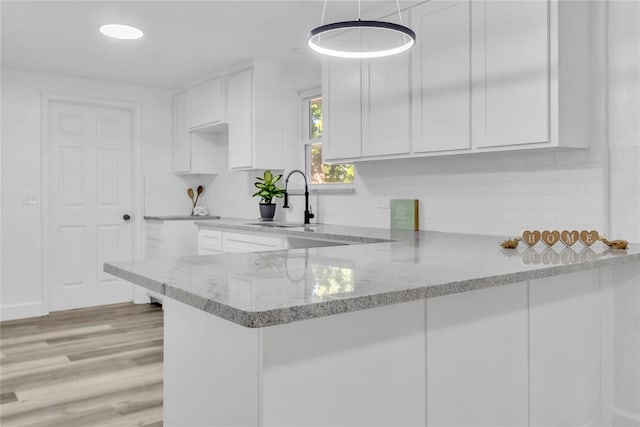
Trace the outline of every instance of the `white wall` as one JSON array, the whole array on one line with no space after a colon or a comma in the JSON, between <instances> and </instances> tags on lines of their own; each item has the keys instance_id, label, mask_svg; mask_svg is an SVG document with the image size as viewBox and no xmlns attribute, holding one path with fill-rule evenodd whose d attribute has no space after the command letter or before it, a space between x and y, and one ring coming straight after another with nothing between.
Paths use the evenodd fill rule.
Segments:
<instances>
[{"instance_id":1,"label":"white wall","mask_svg":"<svg viewBox=\"0 0 640 427\"><path fill-rule=\"evenodd\" d=\"M42 193L40 167L41 111L41 92L47 92L86 97L92 97L138 103L141 108L141 155L143 172L168 173L171 169L171 95L169 91L52 75L32 73L2 68L2 247L2 288L0 292L1 319L40 315L47 313L47 307L43 305L42 285L41 234L41 199L36 206L26 206L21 203L24 191L35 192L39 198ZM166 194L163 200L170 207L178 200L178 195Z\"/></svg>"}]
</instances>

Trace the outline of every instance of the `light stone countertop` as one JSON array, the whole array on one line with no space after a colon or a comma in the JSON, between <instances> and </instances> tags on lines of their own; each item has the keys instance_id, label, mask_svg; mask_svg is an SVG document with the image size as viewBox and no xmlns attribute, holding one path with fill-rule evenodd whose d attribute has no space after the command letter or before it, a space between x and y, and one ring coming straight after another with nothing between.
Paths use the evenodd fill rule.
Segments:
<instances>
[{"instance_id":1,"label":"light stone countertop","mask_svg":"<svg viewBox=\"0 0 640 427\"><path fill-rule=\"evenodd\" d=\"M246 224L259 221L224 219L217 221L206 221L197 225L228 231L273 234L309 238L349 241L351 245L277 251L143 260L117 263L105 263L104 271L171 298L246 327L256 328L462 292L630 262L640 262L640 244L631 244L628 250L611 250L600 241L587 248L578 243L568 249L560 243L548 249L540 241L535 248L527 248L522 242L517 250L502 249L497 245L504 237L420 231L416 232L324 225L312 225L306 228L283 228Z\"/></svg>"}]
</instances>

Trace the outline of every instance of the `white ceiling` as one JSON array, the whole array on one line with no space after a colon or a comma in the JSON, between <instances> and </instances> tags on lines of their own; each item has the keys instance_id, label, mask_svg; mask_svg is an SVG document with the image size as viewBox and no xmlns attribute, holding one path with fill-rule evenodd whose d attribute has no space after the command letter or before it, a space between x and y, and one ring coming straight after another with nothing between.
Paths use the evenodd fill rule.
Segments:
<instances>
[{"instance_id":1,"label":"white ceiling","mask_svg":"<svg viewBox=\"0 0 640 427\"><path fill-rule=\"evenodd\" d=\"M3 66L27 70L69 75L118 82L168 88L179 87L214 71L253 58L267 59L285 63L307 58L320 61L306 49L306 35L310 29L320 24L323 0L271 1L267 0L235 1L4 1L0 3L1 11L1 58ZM142 39L131 41L110 39L99 33L98 27L106 23L128 24L142 29L145 34ZM347 1L332 1L328 3L325 22L346 19L354 19L357 15L357 0ZM381 6L396 5L389 1L363 1L363 13Z\"/></svg>"}]
</instances>

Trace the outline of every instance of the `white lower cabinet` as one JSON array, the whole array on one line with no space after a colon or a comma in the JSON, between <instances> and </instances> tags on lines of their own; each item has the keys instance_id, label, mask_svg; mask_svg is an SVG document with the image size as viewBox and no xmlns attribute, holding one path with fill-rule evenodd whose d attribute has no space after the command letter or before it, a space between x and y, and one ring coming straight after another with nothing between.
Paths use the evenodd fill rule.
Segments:
<instances>
[{"instance_id":1,"label":"white lower cabinet","mask_svg":"<svg viewBox=\"0 0 640 427\"><path fill-rule=\"evenodd\" d=\"M281 237L266 236L251 234L239 233L216 230L202 227L198 232L198 244L197 251L198 255L212 255L224 253L234 253L255 252L284 249L286 246L285 238Z\"/></svg>"},{"instance_id":2,"label":"white lower cabinet","mask_svg":"<svg viewBox=\"0 0 640 427\"><path fill-rule=\"evenodd\" d=\"M146 226L145 247L145 258L170 257L197 255L197 246L196 242L198 229L193 221L159 221L147 220Z\"/></svg>"},{"instance_id":3,"label":"white lower cabinet","mask_svg":"<svg viewBox=\"0 0 640 427\"><path fill-rule=\"evenodd\" d=\"M558 276L532 281L529 289L530 309L530 426L548 426L552 425L575 426L604 425L600 421L600 347L601 309L600 282L597 275L587 271L565 276Z\"/></svg>"},{"instance_id":4,"label":"white lower cabinet","mask_svg":"<svg viewBox=\"0 0 640 427\"><path fill-rule=\"evenodd\" d=\"M213 255L222 253L222 232L217 230L205 229L201 228L198 232L198 238L197 255Z\"/></svg>"},{"instance_id":5,"label":"white lower cabinet","mask_svg":"<svg viewBox=\"0 0 640 427\"><path fill-rule=\"evenodd\" d=\"M427 369L427 426L527 426L528 408L528 379L527 374L528 342L527 283L510 285L428 299L426 303Z\"/></svg>"},{"instance_id":6,"label":"white lower cabinet","mask_svg":"<svg viewBox=\"0 0 640 427\"><path fill-rule=\"evenodd\" d=\"M145 227L144 254L144 258L159 258L197 255L197 246L196 241L198 232L198 228L193 221L176 221L146 220ZM153 292L138 286L135 287L134 303L148 303L150 297L160 301L163 299L162 295Z\"/></svg>"}]
</instances>

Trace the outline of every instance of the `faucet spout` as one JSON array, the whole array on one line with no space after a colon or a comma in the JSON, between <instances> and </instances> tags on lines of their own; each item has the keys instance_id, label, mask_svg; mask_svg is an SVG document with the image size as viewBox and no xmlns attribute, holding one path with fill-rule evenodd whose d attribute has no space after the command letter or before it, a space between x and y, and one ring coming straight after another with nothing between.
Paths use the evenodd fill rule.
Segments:
<instances>
[{"instance_id":1,"label":"faucet spout","mask_svg":"<svg viewBox=\"0 0 640 427\"><path fill-rule=\"evenodd\" d=\"M310 224L310 219L314 218L314 214L310 212L309 195L308 188L308 184L306 175L302 171L298 169L293 169L287 176L285 181L284 198L283 208L289 208L288 200L289 196L288 189L288 183L291 176L295 173L299 173L303 177L305 185L304 187L305 191L304 193L305 201L304 224ZM290 196L294 196L298 194L293 194Z\"/></svg>"}]
</instances>

